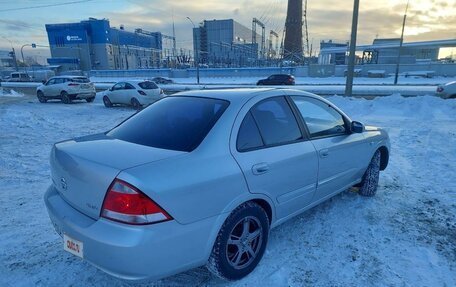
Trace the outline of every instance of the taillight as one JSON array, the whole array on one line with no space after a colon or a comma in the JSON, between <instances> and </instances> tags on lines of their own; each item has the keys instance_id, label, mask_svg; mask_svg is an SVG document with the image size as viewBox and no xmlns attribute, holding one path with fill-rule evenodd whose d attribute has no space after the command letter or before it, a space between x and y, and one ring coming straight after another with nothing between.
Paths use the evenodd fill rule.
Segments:
<instances>
[{"instance_id":1,"label":"taillight","mask_svg":"<svg viewBox=\"0 0 456 287\"><path fill-rule=\"evenodd\" d=\"M77 83L69 83L68 86L79 86L79 84Z\"/></svg>"},{"instance_id":2,"label":"taillight","mask_svg":"<svg viewBox=\"0 0 456 287\"><path fill-rule=\"evenodd\" d=\"M105 197L101 213L101 216L105 218L129 224L134 224L138 225L156 223L171 220L171 216L146 195L136 188L128 183L118 179L115 179L111 185Z\"/></svg>"},{"instance_id":3,"label":"taillight","mask_svg":"<svg viewBox=\"0 0 456 287\"><path fill-rule=\"evenodd\" d=\"M443 87L438 87L437 90L437 92L443 92L444 91Z\"/></svg>"},{"instance_id":4,"label":"taillight","mask_svg":"<svg viewBox=\"0 0 456 287\"><path fill-rule=\"evenodd\" d=\"M146 96L146 93L143 91L142 90L138 90L138 93L141 95Z\"/></svg>"}]
</instances>

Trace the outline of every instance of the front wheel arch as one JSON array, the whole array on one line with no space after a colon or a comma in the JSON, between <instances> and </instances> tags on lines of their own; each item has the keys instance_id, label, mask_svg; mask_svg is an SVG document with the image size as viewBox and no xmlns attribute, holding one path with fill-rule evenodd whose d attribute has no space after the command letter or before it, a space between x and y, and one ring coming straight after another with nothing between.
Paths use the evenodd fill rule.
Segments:
<instances>
[{"instance_id":1,"label":"front wheel arch","mask_svg":"<svg viewBox=\"0 0 456 287\"><path fill-rule=\"evenodd\" d=\"M380 163L380 170L385 170L388 165L389 161L389 153L388 149L384 146L382 146L377 150L379 150L381 154Z\"/></svg>"}]
</instances>

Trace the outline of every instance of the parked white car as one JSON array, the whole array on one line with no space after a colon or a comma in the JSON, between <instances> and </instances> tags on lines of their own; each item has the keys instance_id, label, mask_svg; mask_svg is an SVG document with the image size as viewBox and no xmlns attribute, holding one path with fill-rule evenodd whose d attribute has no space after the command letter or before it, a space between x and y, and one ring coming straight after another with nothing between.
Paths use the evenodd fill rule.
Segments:
<instances>
[{"instance_id":1,"label":"parked white car","mask_svg":"<svg viewBox=\"0 0 456 287\"><path fill-rule=\"evenodd\" d=\"M106 91L103 97L103 102L106 107L112 107L114 104L129 105L133 106L135 109L139 109L144 106L146 106L156 101L165 96L163 90L157 86L154 82L146 80L130 80L116 83L113 87Z\"/></svg>"},{"instance_id":2,"label":"parked white car","mask_svg":"<svg viewBox=\"0 0 456 287\"><path fill-rule=\"evenodd\" d=\"M94 86L87 77L79 76L59 76L57 77L51 77L48 81L37 87L37 97L40 102L43 103L47 102L50 99L61 99L63 103L68 104L77 99L84 99L88 102L93 102L96 95L96 91Z\"/></svg>"},{"instance_id":3,"label":"parked white car","mask_svg":"<svg viewBox=\"0 0 456 287\"><path fill-rule=\"evenodd\" d=\"M32 78L25 72L14 72L10 74L10 76L7 81L12 82L31 82L32 80Z\"/></svg>"},{"instance_id":4,"label":"parked white car","mask_svg":"<svg viewBox=\"0 0 456 287\"><path fill-rule=\"evenodd\" d=\"M456 98L456 81L452 81L454 82L450 82L443 85L439 85L436 92L437 96L447 99L452 98Z\"/></svg>"}]
</instances>

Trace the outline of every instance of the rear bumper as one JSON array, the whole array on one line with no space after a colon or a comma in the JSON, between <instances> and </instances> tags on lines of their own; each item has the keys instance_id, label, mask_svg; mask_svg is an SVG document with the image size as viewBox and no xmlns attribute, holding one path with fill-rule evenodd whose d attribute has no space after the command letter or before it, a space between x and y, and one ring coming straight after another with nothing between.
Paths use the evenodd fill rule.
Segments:
<instances>
[{"instance_id":1,"label":"rear bumper","mask_svg":"<svg viewBox=\"0 0 456 287\"><path fill-rule=\"evenodd\" d=\"M83 243L84 259L104 271L116 277L128 280L154 280L169 276L205 264L212 248L211 235L216 221L216 217L211 218L185 225L179 224L175 220L151 225L134 226L115 222L101 218L95 220L81 213L65 202L54 187L50 186L45 194L44 199L51 220L56 230L61 236L65 234Z\"/></svg>"},{"instance_id":2,"label":"rear bumper","mask_svg":"<svg viewBox=\"0 0 456 287\"><path fill-rule=\"evenodd\" d=\"M436 96L440 97L444 99L450 98L451 96L451 94L444 91L442 92L436 92Z\"/></svg>"},{"instance_id":3,"label":"rear bumper","mask_svg":"<svg viewBox=\"0 0 456 287\"><path fill-rule=\"evenodd\" d=\"M96 92L91 91L89 92L82 92L74 94L71 94L69 95L75 99L81 99L94 98L96 96Z\"/></svg>"}]
</instances>

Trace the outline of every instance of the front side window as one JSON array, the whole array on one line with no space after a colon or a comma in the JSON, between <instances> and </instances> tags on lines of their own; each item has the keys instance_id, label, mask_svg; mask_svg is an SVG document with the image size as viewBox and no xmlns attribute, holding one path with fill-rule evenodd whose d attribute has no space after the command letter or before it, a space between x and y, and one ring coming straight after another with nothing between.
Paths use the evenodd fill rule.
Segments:
<instances>
[{"instance_id":1,"label":"front side window","mask_svg":"<svg viewBox=\"0 0 456 287\"><path fill-rule=\"evenodd\" d=\"M306 124L312 138L319 137L332 136L344 134L346 133L345 123L342 115L327 103L314 98L297 96L292 96L292 98L303 118Z\"/></svg>"},{"instance_id":2,"label":"front side window","mask_svg":"<svg viewBox=\"0 0 456 287\"><path fill-rule=\"evenodd\" d=\"M55 84L55 79L51 79L45 84L47 85L51 85Z\"/></svg>"},{"instance_id":3,"label":"front side window","mask_svg":"<svg viewBox=\"0 0 456 287\"><path fill-rule=\"evenodd\" d=\"M112 89L113 90L119 90L124 89L125 84L123 83L118 83L114 85Z\"/></svg>"},{"instance_id":4,"label":"front side window","mask_svg":"<svg viewBox=\"0 0 456 287\"><path fill-rule=\"evenodd\" d=\"M290 107L284 97L274 97L262 101L255 105L251 110L254 119L257 124L265 145L269 146L272 145L276 145L288 143L301 139L302 135L297 122Z\"/></svg>"},{"instance_id":5,"label":"front side window","mask_svg":"<svg viewBox=\"0 0 456 287\"><path fill-rule=\"evenodd\" d=\"M229 104L229 102L223 100L217 99L194 97L168 97L156 102L127 120L107 133L108 136L125 141L147 146L158 148L181 151L191 151L197 147L203 140L223 113Z\"/></svg>"},{"instance_id":6,"label":"front side window","mask_svg":"<svg viewBox=\"0 0 456 287\"><path fill-rule=\"evenodd\" d=\"M65 79L63 78L56 78L55 80L55 84L61 84L65 82Z\"/></svg>"},{"instance_id":7,"label":"front side window","mask_svg":"<svg viewBox=\"0 0 456 287\"><path fill-rule=\"evenodd\" d=\"M134 89L136 88L132 85L128 83L125 84L125 89Z\"/></svg>"}]
</instances>

